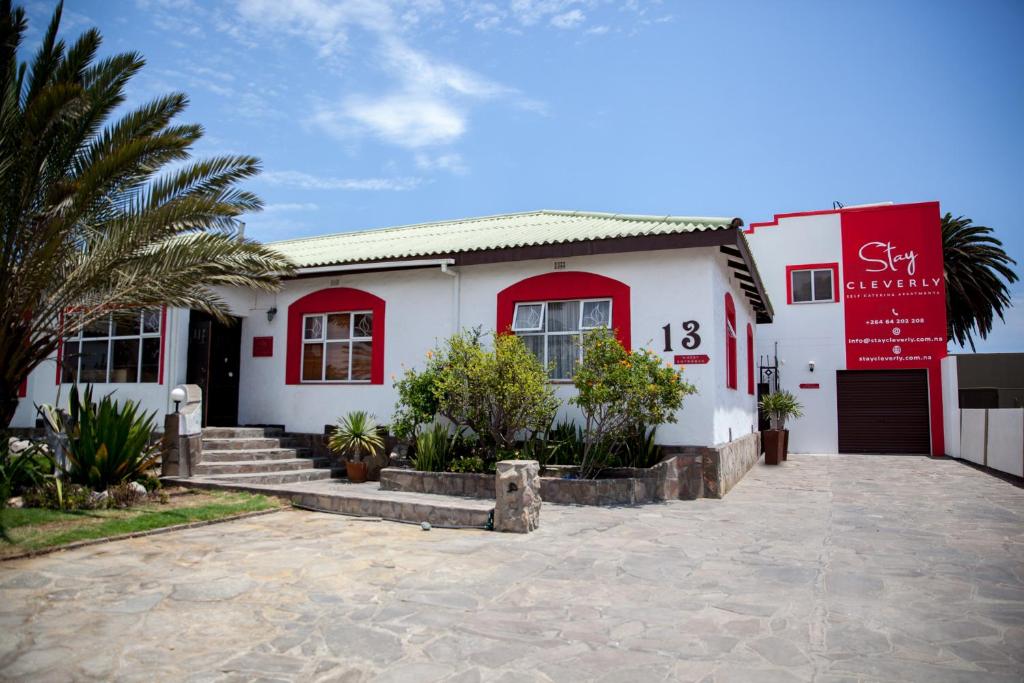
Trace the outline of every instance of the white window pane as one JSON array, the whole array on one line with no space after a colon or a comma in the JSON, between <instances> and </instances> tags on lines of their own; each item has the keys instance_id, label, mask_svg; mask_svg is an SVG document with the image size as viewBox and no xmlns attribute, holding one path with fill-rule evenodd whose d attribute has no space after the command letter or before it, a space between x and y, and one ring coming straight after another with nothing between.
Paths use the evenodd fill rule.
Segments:
<instances>
[{"instance_id":1,"label":"white window pane","mask_svg":"<svg viewBox=\"0 0 1024 683\"><path fill-rule=\"evenodd\" d=\"M569 301L567 302L554 302L547 304L547 332L570 331L579 331L580 302L576 301Z\"/></svg>"},{"instance_id":2,"label":"white window pane","mask_svg":"<svg viewBox=\"0 0 1024 683\"><path fill-rule=\"evenodd\" d=\"M544 335L519 335L528 350L543 364L545 363L544 354Z\"/></svg>"},{"instance_id":3,"label":"white window pane","mask_svg":"<svg viewBox=\"0 0 1024 683\"><path fill-rule=\"evenodd\" d=\"M155 333L159 332L160 326L161 314L161 310L147 310L143 312L143 333Z\"/></svg>"},{"instance_id":4,"label":"white window pane","mask_svg":"<svg viewBox=\"0 0 1024 683\"><path fill-rule=\"evenodd\" d=\"M323 320L322 316L310 316L305 318L304 323L304 339L308 340L323 339Z\"/></svg>"},{"instance_id":5,"label":"white window pane","mask_svg":"<svg viewBox=\"0 0 1024 683\"><path fill-rule=\"evenodd\" d=\"M543 329L543 316L544 304L517 304L515 310L513 324L513 331L539 331Z\"/></svg>"},{"instance_id":6,"label":"white window pane","mask_svg":"<svg viewBox=\"0 0 1024 683\"><path fill-rule=\"evenodd\" d=\"M582 329L591 329L611 326L611 316L610 318L611 305L611 301L589 301L583 303L582 316Z\"/></svg>"},{"instance_id":7,"label":"white window pane","mask_svg":"<svg viewBox=\"0 0 1024 683\"><path fill-rule=\"evenodd\" d=\"M371 379L372 359L372 342L353 342L351 351L352 359L351 380L356 381L368 381Z\"/></svg>"},{"instance_id":8,"label":"white window pane","mask_svg":"<svg viewBox=\"0 0 1024 683\"><path fill-rule=\"evenodd\" d=\"M833 293L832 270L816 270L813 274L814 301L832 301L834 298Z\"/></svg>"},{"instance_id":9,"label":"white window pane","mask_svg":"<svg viewBox=\"0 0 1024 683\"><path fill-rule=\"evenodd\" d=\"M140 382L157 382L159 372L160 338L144 338L142 344Z\"/></svg>"},{"instance_id":10,"label":"white window pane","mask_svg":"<svg viewBox=\"0 0 1024 683\"><path fill-rule=\"evenodd\" d=\"M112 364L110 375L110 383L136 383L138 379L139 351L139 339L122 339L113 341Z\"/></svg>"},{"instance_id":11,"label":"white window pane","mask_svg":"<svg viewBox=\"0 0 1024 683\"><path fill-rule=\"evenodd\" d=\"M109 316L106 316L87 324L83 330L83 336L88 337L105 337L109 336L110 326L110 320Z\"/></svg>"},{"instance_id":12,"label":"white window pane","mask_svg":"<svg viewBox=\"0 0 1024 683\"><path fill-rule=\"evenodd\" d=\"M105 340L100 341L83 341L81 347L81 369L79 381L85 383L102 383L107 381L108 346L109 342Z\"/></svg>"},{"instance_id":13,"label":"white window pane","mask_svg":"<svg viewBox=\"0 0 1024 683\"><path fill-rule=\"evenodd\" d=\"M340 313L327 315L327 326L326 331L328 340L347 339L350 337L351 314L347 313Z\"/></svg>"},{"instance_id":14,"label":"white window pane","mask_svg":"<svg viewBox=\"0 0 1024 683\"><path fill-rule=\"evenodd\" d=\"M575 373L575 369L579 354L579 337L575 335L549 335L547 339L548 347L548 359L552 366L551 378L556 379L571 379Z\"/></svg>"},{"instance_id":15,"label":"white window pane","mask_svg":"<svg viewBox=\"0 0 1024 683\"><path fill-rule=\"evenodd\" d=\"M372 313L355 313L353 323L353 336L359 338L372 338L373 327L372 320Z\"/></svg>"},{"instance_id":16,"label":"white window pane","mask_svg":"<svg viewBox=\"0 0 1024 683\"><path fill-rule=\"evenodd\" d=\"M303 345L303 355L302 378L305 381L319 381L323 379L323 344L319 343Z\"/></svg>"},{"instance_id":17,"label":"white window pane","mask_svg":"<svg viewBox=\"0 0 1024 683\"><path fill-rule=\"evenodd\" d=\"M793 302L807 302L812 301L812 294L811 289L812 275L811 271L806 270L802 271L793 271L791 275L792 277L792 298Z\"/></svg>"},{"instance_id":18,"label":"white window pane","mask_svg":"<svg viewBox=\"0 0 1024 683\"><path fill-rule=\"evenodd\" d=\"M326 368L325 379L336 381L347 381L349 378L349 342L331 343L326 344Z\"/></svg>"},{"instance_id":19,"label":"white window pane","mask_svg":"<svg viewBox=\"0 0 1024 683\"><path fill-rule=\"evenodd\" d=\"M140 313L137 311L120 311L113 316L114 336L138 336L140 333Z\"/></svg>"}]
</instances>

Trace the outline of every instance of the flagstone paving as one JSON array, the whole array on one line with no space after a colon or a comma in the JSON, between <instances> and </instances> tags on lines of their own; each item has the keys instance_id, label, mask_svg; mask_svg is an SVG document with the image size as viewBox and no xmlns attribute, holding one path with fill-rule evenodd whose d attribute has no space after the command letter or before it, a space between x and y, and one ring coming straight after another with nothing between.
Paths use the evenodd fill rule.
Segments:
<instances>
[{"instance_id":1,"label":"flagstone paving","mask_svg":"<svg viewBox=\"0 0 1024 683\"><path fill-rule=\"evenodd\" d=\"M875 456L796 456L779 468L758 465L724 500L681 501L635 508L602 509L544 506L538 533L513 536L484 531L433 529L297 510L0 564L0 677L7 680L224 681L661 681L1020 681L1024 675L1024 490L955 461Z\"/></svg>"}]
</instances>

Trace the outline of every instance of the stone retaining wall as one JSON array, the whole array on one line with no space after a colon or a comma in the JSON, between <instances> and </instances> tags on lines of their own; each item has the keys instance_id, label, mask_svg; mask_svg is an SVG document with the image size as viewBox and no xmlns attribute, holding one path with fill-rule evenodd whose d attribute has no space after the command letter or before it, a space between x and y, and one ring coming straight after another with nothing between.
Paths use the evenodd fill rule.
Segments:
<instances>
[{"instance_id":1,"label":"stone retaining wall","mask_svg":"<svg viewBox=\"0 0 1024 683\"><path fill-rule=\"evenodd\" d=\"M448 495L487 499L495 499L495 476L491 474L440 472L427 472L408 469L385 468L380 471L380 489L387 490Z\"/></svg>"},{"instance_id":2,"label":"stone retaining wall","mask_svg":"<svg viewBox=\"0 0 1024 683\"><path fill-rule=\"evenodd\" d=\"M732 489L759 460L761 451L761 436L758 431L724 443L709 447L698 447L686 446L673 448L677 453L695 462L699 460L701 477L701 497L721 498Z\"/></svg>"}]
</instances>

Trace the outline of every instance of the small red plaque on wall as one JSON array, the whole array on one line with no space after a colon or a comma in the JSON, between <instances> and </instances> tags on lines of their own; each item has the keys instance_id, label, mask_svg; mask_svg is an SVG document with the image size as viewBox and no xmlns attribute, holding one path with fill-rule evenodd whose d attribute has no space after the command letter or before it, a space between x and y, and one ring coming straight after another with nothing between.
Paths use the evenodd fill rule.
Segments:
<instances>
[{"instance_id":1,"label":"small red plaque on wall","mask_svg":"<svg viewBox=\"0 0 1024 683\"><path fill-rule=\"evenodd\" d=\"M819 389L821 384L817 383L802 383L798 386L802 389Z\"/></svg>"},{"instance_id":2,"label":"small red plaque on wall","mask_svg":"<svg viewBox=\"0 0 1024 683\"><path fill-rule=\"evenodd\" d=\"M273 357L273 337L271 336L253 337L253 357Z\"/></svg>"},{"instance_id":3,"label":"small red plaque on wall","mask_svg":"<svg viewBox=\"0 0 1024 683\"><path fill-rule=\"evenodd\" d=\"M678 365L693 364L708 364L710 360L708 355L704 354L690 354L686 355L674 355L674 364Z\"/></svg>"}]
</instances>

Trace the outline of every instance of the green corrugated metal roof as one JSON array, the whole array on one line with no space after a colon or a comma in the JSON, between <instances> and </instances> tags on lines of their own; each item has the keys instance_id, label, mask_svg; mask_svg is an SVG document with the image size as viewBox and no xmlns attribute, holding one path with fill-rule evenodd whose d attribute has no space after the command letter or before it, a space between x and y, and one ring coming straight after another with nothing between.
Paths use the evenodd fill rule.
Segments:
<instances>
[{"instance_id":1,"label":"green corrugated metal roof","mask_svg":"<svg viewBox=\"0 0 1024 683\"><path fill-rule=\"evenodd\" d=\"M268 244L288 257L298 268L454 254L473 251L650 235L663 235L735 228L734 219L730 217L695 217L632 215L590 212L544 210L336 234L275 242Z\"/></svg>"}]
</instances>

